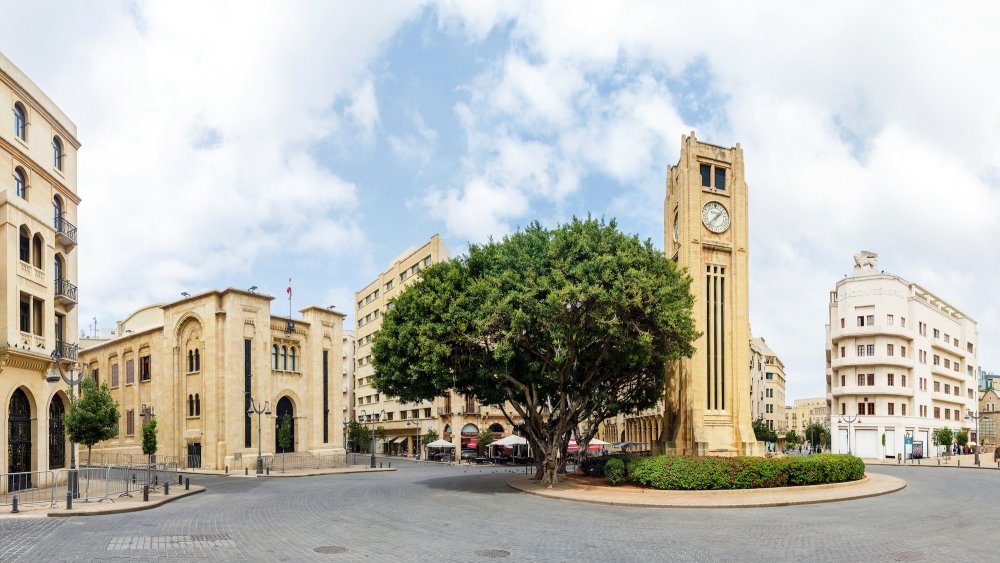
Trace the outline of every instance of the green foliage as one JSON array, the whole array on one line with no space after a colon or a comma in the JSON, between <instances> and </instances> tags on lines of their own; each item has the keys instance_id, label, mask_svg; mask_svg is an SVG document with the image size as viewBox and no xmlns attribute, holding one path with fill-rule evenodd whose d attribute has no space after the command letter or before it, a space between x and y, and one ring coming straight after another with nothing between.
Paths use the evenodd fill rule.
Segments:
<instances>
[{"instance_id":1,"label":"green foliage","mask_svg":"<svg viewBox=\"0 0 1000 563\"><path fill-rule=\"evenodd\" d=\"M834 483L861 479L864 475L864 463L857 457L845 455L823 454L812 456L799 456L779 458L739 457L724 458L710 457L657 456L635 460L628 465L628 476L633 482L659 489L692 490L741 489Z\"/></svg>"},{"instance_id":2,"label":"green foliage","mask_svg":"<svg viewBox=\"0 0 1000 563\"><path fill-rule=\"evenodd\" d=\"M756 439L760 441L773 443L777 442L777 434L769 428L766 422L763 418L755 419L752 424Z\"/></svg>"},{"instance_id":3,"label":"green foliage","mask_svg":"<svg viewBox=\"0 0 1000 563\"><path fill-rule=\"evenodd\" d=\"M292 442L293 438L292 431L292 420L290 416L286 414L279 418L277 428L277 444L281 451L284 452L290 450L293 446Z\"/></svg>"},{"instance_id":4,"label":"green foliage","mask_svg":"<svg viewBox=\"0 0 1000 563\"><path fill-rule=\"evenodd\" d=\"M810 443L811 446L821 445L829 447L830 441L830 433L828 428L824 425L818 422L812 422L805 428L805 440Z\"/></svg>"},{"instance_id":5,"label":"green foliage","mask_svg":"<svg viewBox=\"0 0 1000 563\"><path fill-rule=\"evenodd\" d=\"M606 462L604 469L604 474L609 484L614 486L624 481L626 475L625 464L623 460L619 458L611 458Z\"/></svg>"},{"instance_id":6,"label":"green foliage","mask_svg":"<svg viewBox=\"0 0 1000 563\"><path fill-rule=\"evenodd\" d=\"M368 452L370 445L370 436L368 428L363 424L357 421L351 421L348 425L347 432L350 445L355 451Z\"/></svg>"},{"instance_id":7,"label":"green foliage","mask_svg":"<svg viewBox=\"0 0 1000 563\"><path fill-rule=\"evenodd\" d=\"M793 447L803 442L801 438L794 430L790 430L785 433L785 442L788 447Z\"/></svg>"},{"instance_id":8,"label":"green foliage","mask_svg":"<svg viewBox=\"0 0 1000 563\"><path fill-rule=\"evenodd\" d=\"M954 434L955 443L964 448L969 442L969 435L968 431L964 430L959 430Z\"/></svg>"},{"instance_id":9,"label":"green foliage","mask_svg":"<svg viewBox=\"0 0 1000 563\"><path fill-rule=\"evenodd\" d=\"M950 446L954 440L954 433L949 427L943 427L932 431L932 440L934 445L939 446Z\"/></svg>"},{"instance_id":10,"label":"green foliage","mask_svg":"<svg viewBox=\"0 0 1000 563\"><path fill-rule=\"evenodd\" d=\"M148 456L156 454L158 448L157 437L157 421L155 418L149 417L149 421L144 423L143 424L141 429L142 435L142 453Z\"/></svg>"},{"instance_id":11,"label":"green foliage","mask_svg":"<svg viewBox=\"0 0 1000 563\"><path fill-rule=\"evenodd\" d=\"M576 218L552 230L535 223L503 240L470 246L468 255L422 269L418 281L400 292L373 341L374 388L407 403L433 399L452 389L487 405L496 405L524 418L525 432L536 446L535 453L551 476L551 458L564 438L582 421L595 424L617 414L652 407L661 399L665 382L664 362L693 354L692 341L698 336L692 318L691 279L649 242L619 232L615 222Z\"/></svg>"},{"instance_id":12,"label":"green foliage","mask_svg":"<svg viewBox=\"0 0 1000 563\"><path fill-rule=\"evenodd\" d=\"M422 440L422 445L426 446L427 445L439 439L439 435L435 429L431 428L423 435Z\"/></svg>"},{"instance_id":13,"label":"green foliage","mask_svg":"<svg viewBox=\"0 0 1000 563\"><path fill-rule=\"evenodd\" d=\"M478 449L480 453L484 453L489 445L494 441L493 432L487 428L480 431L477 435Z\"/></svg>"},{"instance_id":14,"label":"green foliage","mask_svg":"<svg viewBox=\"0 0 1000 563\"><path fill-rule=\"evenodd\" d=\"M619 453L614 454L598 456L588 456L583 458L579 464L580 472L587 476L605 477L606 465L611 459L625 459L627 455Z\"/></svg>"},{"instance_id":15,"label":"green foliage","mask_svg":"<svg viewBox=\"0 0 1000 563\"><path fill-rule=\"evenodd\" d=\"M64 424L71 441L84 445L89 448L101 441L117 437L120 416L117 405L111 395L107 382L99 388L92 378L85 377L81 384L81 397L77 398L71 403L69 412L64 419Z\"/></svg>"},{"instance_id":16,"label":"green foliage","mask_svg":"<svg viewBox=\"0 0 1000 563\"><path fill-rule=\"evenodd\" d=\"M375 437L380 440L385 440L387 434L386 430L384 426L379 425L375 429Z\"/></svg>"}]
</instances>

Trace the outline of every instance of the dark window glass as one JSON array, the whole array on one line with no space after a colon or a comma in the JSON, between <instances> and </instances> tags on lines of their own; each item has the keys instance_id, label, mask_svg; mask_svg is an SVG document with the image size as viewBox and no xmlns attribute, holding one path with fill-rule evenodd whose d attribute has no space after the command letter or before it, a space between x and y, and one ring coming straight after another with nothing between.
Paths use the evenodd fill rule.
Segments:
<instances>
[{"instance_id":1,"label":"dark window glass","mask_svg":"<svg viewBox=\"0 0 1000 563\"><path fill-rule=\"evenodd\" d=\"M14 109L14 131L16 136L25 141L26 123L26 116L23 107L19 104L15 104Z\"/></svg>"},{"instance_id":2,"label":"dark window glass","mask_svg":"<svg viewBox=\"0 0 1000 563\"><path fill-rule=\"evenodd\" d=\"M53 152L53 165L57 170L62 170L62 158L63 154L62 147L62 143L58 137L54 137L52 142Z\"/></svg>"},{"instance_id":3,"label":"dark window glass","mask_svg":"<svg viewBox=\"0 0 1000 563\"><path fill-rule=\"evenodd\" d=\"M717 167L715 170L715 188L721 190L726 190L726 169Z\"/></svg>"},{"instance_id":4,"label":"dark window glass","mask_svg":"<svg viewBox=\"0 0 1000 563\"><path fill-rule=\"evenodd\" d=\"M26 192L26 180L25 176L23 172L20 168L16 168L14 174L16 193L17 197L25 198Z\"/></svg>"},{"instance_id":5,"label":"dark window glass","mask_svg":"<svg viewBox=\"0 0 1000 563\"><path fill-rule=\"evenodd\" d=\"M30 303L26 300L22 299L20 303L20 330L23 332L30 332Z\"/></svg>"},{"instance_id":6,"label":"dark window glass","mask_svg":"<svg viewBox=\"0 0 1000 563\"><path fill-rule=\"evenodd\" d=\"M701 181L703 187L711 187L711 166L707 164L701 164L700 167Z\"/></svg>"},{"instance_id":7,"label":"dark window glass","mask_svg":"<svg viewBox=\"0 0 1000 563\"><path fill-rule=\"evenodd\" d=\"M20 232L19 243L19 257L22 262L30 262L30 236L23 228Z\"/></svg>"}]
</instances>

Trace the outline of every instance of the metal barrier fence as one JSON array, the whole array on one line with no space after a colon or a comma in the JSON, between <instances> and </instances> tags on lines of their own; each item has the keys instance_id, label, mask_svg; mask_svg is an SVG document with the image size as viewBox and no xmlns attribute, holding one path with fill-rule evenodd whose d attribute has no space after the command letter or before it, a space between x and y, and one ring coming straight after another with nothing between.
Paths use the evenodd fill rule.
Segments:
<instances>
[{"instance_id":1,"label":"metal barrier fence","mask_svg":"<svg viewBox=\"0 0 1000 563\"><path fill-rule=\"evenodd\" d=\"M151 491L161 487L166 483L177 483L178 472L176 464L172 463L110 465L105 467L83 467L76 470L76 492L73 502L83 502L111 500L139 491L148 484ZM46 504L54 508L65 506L73 471L69 469L0 474L0 506L11 506L16 496L19 505L31 505Z\"/></svg>"},{"instance_id":2,"label":"metal barrier fence","mask_svg":"<svg viewBox=\"0 0 1000 563\"><path fill-rule=\"evenodd\" d=\"M343 467L347 466L347 454L330 454L317 456L309 454L275 454L269 466L271 471L277 471L330 468Z\"/></svg>"},{"instance_id":3,"label":"metal barrier fence","mask_svg":"<svg viewBox=\"0 0 1000 563\"><path fill-rule=\"evenodd\" d=\"M43 471L8 473L0 473L0 505L11 505L15 496L20 504L45 504L54 505L55 501L54 495L57 487L57 472L52 470Z\"/></svg>"}]
</instances>

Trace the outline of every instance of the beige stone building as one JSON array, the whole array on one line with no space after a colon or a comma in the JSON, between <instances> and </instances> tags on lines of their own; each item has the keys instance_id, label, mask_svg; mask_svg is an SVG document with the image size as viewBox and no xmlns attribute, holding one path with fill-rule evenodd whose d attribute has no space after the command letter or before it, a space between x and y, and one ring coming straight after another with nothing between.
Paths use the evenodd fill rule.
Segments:
<instances>
[{"instance_id":1,"label":"beige stone building","mask_svg":"<svg viewBox=\"0 0 1000 563\"><path fill-rule=\"evenodd\" d=\"M785 397L786 379L783 364L778 356L767 344L764 338L752 338L751 343L751 376L750 380L751 412L752 420L763 419L769 428L778 433L780 438L788 428L785 413Z\"/></svg>"},{"instance_id":2,"label":"beige stone building","mask_svg":"<svg viewBox=\"0 0 1000 563\"><path fill-rule=\"evenodd\" d=\"M70 456L62 422L69 403L65 385L45 382L55 357L66 368L77 359L77 213L80 200L77 194L77 152L80 147L76 126L36 85L9 60L0 54L0 148L0 208L3 218L5 264L0 305L3 311L0 340L0 413L4 416L0 444L1 472L20 472L69 467Z\"/></svg>"},{"instance_id":3,"label":"beige stone building","mask_svg":"<svg viewBox=\"0 0 1000 563\"><path fill-rule=\"evenodd\" d=\"M938 428L974 431L974 424L965 418L967 411L977 409L978 329L975 321L940 297L917 284L878 269L876 254L863 251L856 255L853 274L838 281L830 293L826 345L826 377L827 401L830 408L832 448L836 452L851 452L863 458L874 458L919 455L926 457L939 455L932 443L932 432ZM887 445L880 445L883 434Z\"/></svg>"},{"instance_id":4,"label":"beige stone building","mask_svg":"<svg viewBox=\"0 0 1000 563\"><path fill-rule=\"evenodd\" d=\"M420 438L432 429L443 439L453 443L456 451L475 449L477 442L475 437L481 429L490 428L498 436L511 433L512 428L498 408L483 407L471 398L451 393L433 400L416 403L403 403L379 393L372 386L371 343L382 322L382 316L391 308L393 299L407 286L418 280L420 269L450 258L448 249L438 235L433 235L430 240L419 247L407 249L393 261L389 268L356 294L356 355L353 415L355 420L367 422L373 414L380 418L378 425L384 429L386 437L377 439L376 451L380 453L411 456L421 451Z\"/></svg>"},{"instance_id":5,"label":"beige stone building","mask_svg":"<svg viewBox=\"0 0 1000 563\"><path fill-rule=\"evenodd\" d=\"M978 405L978 413L973 413L981 416L978 423L978 436L974 433L970 440L982 444L984 453L988 448L990 452L999 444L998 439L997 425L1000 419L1000 395L998 395L995 388L991 387L982 392L981 390Z\"/></svg>"},{"instance_id":6,"label":"beige stone building","mask_svg":"<svg viewBox=\"0 0 1000 563\"><path fill-rule=\"evenodd\" d=\"M353 420L354 408L355 356L355 335L354 330L343 330L341 364L342 368L341 395L341 408L340 419L342 427L344 441L341 445L347 450L347 438L346 425Z\"/></svg>"},{"instance_id":7,"label":"beige stone building","mask_svg":"<svg viewBox=\"0 0 1000 563\"><path fill-rule=\"evenodd\" d=\"M817 423L828 427L830 420L826 397L813 397L815 398L796 399L793 404L785 407L786 429L793 430L801 437L805 437L805 430L811 423Z\"/></svg>"},{"instance_id":8,"label":"beige stone building","mask_svg":"<svg viewBox=\"0 0 1000 563\"><path fill-rule=\"evenodd\" d=\"M141 425L147 413L157 417L160 455L177 457L185 465L214 469L253 464L259 449L266 455L278 452L343 453L342 397L343 313L317 307L302 309L301 320L270 314L271 296L231 288L190 296L171 303L144 307L117 324L114 339L90 345L80 354L91 375L108 384L122 414L118 437L95 446L94 454L141 453ZM292 421L292 447L281 450L276 442L276 423L287 415ZM272 415L259 418L261 439L258 443L258 416L246 414L252 403L269 406Z\"/></svg>"},{"instance_id":9,"label":"beige stone building","mask_svg":"<svg viewBox=\"0 0 1000 563\"><path fill-rule=\"evenodd\" d=\"M680 157L677 164L668 168L664 211L665 237L664 246L667 256L686 268L693 278L695 328L703 335L695 342L695 355L669 364L664 413L661 438L665 451L678 454L721 455L756 454L762 452L762 444L756 440L752 428L750 394L750 340L748 270L748 189L745 181L743 152L740 146L726 148L698 141L693 133L682 138Z\"/></svg>"}]
</instances>

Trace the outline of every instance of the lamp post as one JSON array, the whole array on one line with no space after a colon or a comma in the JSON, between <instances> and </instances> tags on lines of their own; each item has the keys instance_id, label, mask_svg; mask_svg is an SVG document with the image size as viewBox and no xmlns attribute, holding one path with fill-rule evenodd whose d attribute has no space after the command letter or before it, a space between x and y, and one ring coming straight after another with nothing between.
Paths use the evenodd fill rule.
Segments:
<instances>
[{"instance_id":1,"label":"lamp post","mask_svg":"<svg viewBox=\"0 0 1000 563\"><path fill-rule=\"evenodd\" d=\"M416 426L416 439L415 439L417 451L415 460L419 460L422 453L422 446L421 442L422 438L422 430L420 427L420 421L407 421L405 426Z\"/></svg>"},{"instance_id":2,"label":"lamp post","mask_svg":"<svg viewBox=\"0 0 1000 563\"><path fill-rule=\"evenodd\" d=\"M261 414L270 416L272 414L269 407L269 401L265 401L262 408L259 402L255 403L250 392L246 392L250 405L246 411L248 415L257 414L258 422L258 454L256 462L256 474L263 474L262 444L261 431Z\"/></svg>"},{"instance_id":3,"label":"lamp post","mask_svg":"<svg viewBox=\"0 0 1000 563\"><path fill-rule=\"evenodd\" d=\"M69 376L67 376L63 370L61 363L61 358L57 355L57 350L53 350L51 357L52 367L50 373L46 378L47 383L57 383L61 379L70 387L70 395L71 405L75 400L75 394L74 390L76 386L80 385L86 375L84 371L84 366L80 364L80 373L75 377L76 374L77 362L69 362ZM69 487L72 494L72 498L79 498L78 476L77 471L75 453L75 442L71 441L70 455L71 453Z\"/></svg>"},{"instance_id":4,"label":"lamp post","mask_svg":"<svg viewBox=\"0 0 1000 563\"><path fill-rule=\"evenodd\" d=\"M973 414L972 409L967 409L966 419L973 420L976 422L976 435L975 458L974 462L976 466L980 466L980 445L981 439L979 429L979 421L984 415L981 413Z\"/></svg>"},{"instance_id":5,"label":"lamp post","mask_svg":"<svg viewBox=\"0 0 1000 563\"><path fill-rule=\"evenodd\" d=\"M371 422L372 425L370 433L371 454L370 465L371 469L376 467L375 450L375 424L385 417L385 411L384 409L379 413L375 413L369 414L364 410L361 411L362 418L366 420L366 422Z\"/></svg>"},{"instance_id":6,"label":"lamp post","mask_svg":"<svg viewBox=\"0 0 1000 563\"><path fill-rule=\"evenodd\" d=\"M841 416L838 420L838 424L842 423L846 423L848 426L848 455L852 455L850 443L851 425L854 423L860 423L861 421L857 415L853 415L849 417L847 416Z\"/></svg>"}]
</instances>

